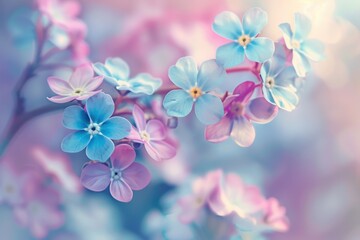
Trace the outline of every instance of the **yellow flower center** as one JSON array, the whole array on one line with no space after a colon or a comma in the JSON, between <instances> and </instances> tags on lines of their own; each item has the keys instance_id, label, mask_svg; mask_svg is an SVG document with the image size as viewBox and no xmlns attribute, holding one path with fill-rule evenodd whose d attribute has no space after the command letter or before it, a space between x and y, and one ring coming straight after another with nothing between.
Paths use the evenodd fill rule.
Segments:
<instances>
[{"instance_id":1,"label":"yellow flower center","mask_svg":"<svg viewBox=\"0 0 360 240\"><path fill-rule=\"evenodd\" d=\"M244 113L244 109L245 111L244 105L240 102L234 102L231 106L230 110L232 114L234 114L236 116L242 116Z\"/></svg>"},{"instance_id":2,"label":"yellow flower center","mask_svg":"<svg viewBox=\"0 0 360 240\"><path fill-rule=\"evenodd\" d=\"M300 48L300 42L296 40L292 40L292 45L293 49L297 49Z\"/></svg>"},{"instance_id":3,"label":"yellow flower center","mask_svg":"<svg viewBox=\"0 0 360 240\"><path fill-rule=\"evenodd\" d=\"M74 93L75 95L79 95L79 96L83 94L84 93L83 89L77 88L78 89L74 89Z\"/></svg>"},{"instance_id":4,"label":"yellow flower center","mask_svg":"<svg viewBox=\"0 0 360 240\"><path fill-rule=\"evenodd\" d=\"M202 95L202 91L201 88L194 86L196 87L192 87L189 91L190 96L195 100L201 96Z\"/></svg>"},{"instance_id":5,"label":"yellow flower center","mask_svg":"<svg viewBox=\"0 0 360 240\"><path fill-rule=\"evenodd\" d=\"M251 41L251 40L250 36L246 35L243 35L238 38L238 42L241 46L246 47Z\"/></svg>"},{"instance_id":6,"label":"yellow flower center","mask_svg":"<svg viewBox=\"0 0 360 240\"><path fill-rule=\"evenodd\" d=\"M267 77L266 81L265 82L265 86L268 88L273 88L275 85L275 79L272 77Z\"/></svg>"},{"instance_id":7,"label":"yellow flower center","mask_svg":"<svg viewBox=\"0 0 360 240\"><path fill-rule=\"evenodd\" d=\"M146 142L150 141L150 136L146 131L142 131L141 133L140 131L140 136L142 140Z\"/></svg>"}]
</instances>

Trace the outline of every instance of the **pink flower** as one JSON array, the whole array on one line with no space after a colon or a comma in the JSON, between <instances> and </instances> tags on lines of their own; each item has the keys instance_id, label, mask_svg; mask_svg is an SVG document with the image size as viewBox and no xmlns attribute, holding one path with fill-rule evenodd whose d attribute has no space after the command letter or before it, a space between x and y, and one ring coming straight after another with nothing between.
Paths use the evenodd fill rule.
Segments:
<instances>
[{"instance_id":1,"label":"pink flower","mask_svg":"<svg viewBox=\"0 0 360 240\"><path fill-rule=\"evenodd\" d=\"M3 162L0 166L0 203L7 203L11 205L18 205L22 203L23 203L24 199L22 192L24 187L24 185L26 178L24 174L16 174L12 168L7 164Z\"/></svg>"},{"instance_id":2,"label":"pink flower","mask_svg":"<svg viewBox=\"0 0 360 240\"><path fill-rule=\"evenodd\" d=\"M135 162L136 154L134 150L130 145L125 144L121 144L116 147L114 152L110 158L111 162L111 168L105 164L96 162L87 164L83 169L81 175L81 181L84 187L96 192L105 190L110 184L110 194L117 200L123 202L128 202L132 200L133 196L133 190L140 190L144 188L149 184L151 177L150 172L141 164Z\"/></svg>"},{"instance_id":3,"label":"pink flower","mask_svg":"<svg viewBox=\"0 0 360 240\"><path fill-rule=\"evenodd\" d=\"M269 228L277 231L284 232L288 230L289 228L289 222L286 216L286 209L282 206L280 204L277 199L273 198L271 198L267 200L264 212L262 219L259 220L260 224L264 225L264 228Z\"/></svg>"},{"instance_id":4,"label":"pink flower","mask_svg":"<svg viewBox=\"0 0 360 240\"><path fill-rule=\"evenodd\" d=\"M92 67L88 64L77 67L70 77L68 81L55 77L49 77L48 82L49 86L53 92L59 95L47 99L53 102L58 103L62 103L69 102L73 100L85 100L94 95L102 91L100 90L95 91L103 82L103 76L94 77L94 73Z\"/></svg>"},{"instance_id":5,"label":"pink flower","mask_svg":"<svg viewBox=\"0 0 360 240\"><path fill-rule=\"evenodd\" d=\"M209 173L203 177L198 178L193 182L192 189L192 195L184 197L179 200L179 204L181 208L181 212L179 216L179 219L182 223L187 224L194 221L198 219L204 207L207 203L208 199L214 190L220 182L222 175L221 170L217 170Z\"/></svg>"},{"instance_id":6,"label":"pink flower","mask_svg":"<svg viewBox=\"0 0 360 240\"><path fill-rule=\"evenodd\" d=\"M248 81L237 86L232 95L226 98L224 105L225 115L218 123L207 126L205 130L205 138L211 142L220 142L226 140L230 135L237 144L243 147L248 147L254 142L255 136L255 130L252 124L252 122L264 124L273 120L277 114L278 110L276 106L269 103L262 97L251 99L252 96L256 87L255 83Z\"/></svg>"},{"instance_id":7,"label":"pink flower","mask_svg":"<svg viewBox=\"0 0 360 240\"><path fill-rule=\"evenodd\" d=\"M58 192L53 189L49 187L39 186L41 185L38 181L36 186L27 186L26 193L26 204L19 206L14 209L14 213L16 218L19 222L22 225L29 228L33 235L38 238L43 238L47 235L49 230L58 229L64 222L64 217L63 213L59 209L60 200L60 196Z\"/></svg>"},{"instance_id":8,"label":"pink flower","mask_svg":"<svg viewBox=\"0 0 360 240\"><path fill-rule=\"evenodd\" d=\"M161 121L156 119L152 119L146 122L145 118L145 114L139 106L134 105L133 111L133 115L137 129L133 127L128 138L136 142L144 144L146 150L150 157L157 161L167 160L173 158L176 154L176 149L167 136L167 129L165 125Z\"/></svg>"}]
</instances>

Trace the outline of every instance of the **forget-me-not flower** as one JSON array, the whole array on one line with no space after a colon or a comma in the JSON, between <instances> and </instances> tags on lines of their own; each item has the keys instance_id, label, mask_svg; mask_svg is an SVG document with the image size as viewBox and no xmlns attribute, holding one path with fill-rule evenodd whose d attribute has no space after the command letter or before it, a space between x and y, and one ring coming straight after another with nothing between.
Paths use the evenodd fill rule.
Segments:
<instances>
[{"instance_id":1,"label":"forget-me-not flower","mask_svg":"<svg viewBox=\"0 0 360 240\"><path fill-rule=\"evenodd\" d=\"M99 76L104 76L106 81L115 86L117 90L126 90L136 94L143 94L152 95L162 84L162 80L154 77L149 74L145 73L141 73L137 75L133 78L130 78L130 70L128 65L125 61L120 58L107 58L104 64L98 62L93 65L95 71Z\"/></svg>"},{"instance_id":2,"label":"forget-me-not flower","mask_svg":"<svg viewBox=\"0 0 360 240\"><path fill-rule=\"evenodd\" d=\"M198 68L193 57L183 57L178 60L177 63L169 68L169 77L172 82L181 89L171 91L164 97L163 105L166 110L168 115L176 117L186 117L191 111L194 104L195 106L195 114L200 121L205 124L213 124L219 121L224 114L223 104L220 98L208 93L222 82L226 75L225 69L217 64L215 60L209 60L205 62Z\"/></svg>"},{"instance_id":3,"label":"forget-me-not flower","mask_svg":"<svg viewBox=\"0 0 360 240\"><path fill-rule=\"evenodd\" d=\"M287 48L293 50L293 55L292 62L298 76L305 77L306 73L311 69L311 66L309 60L318 61L322 60L324 57L324 45L320 41L313 39L308 39L308 36L311 30L311 22L309 18L302 14L296 12L295 17L295 26L294 33L291 29L290 25L287 23L283 23L279 25L279 26L283 33L283 35Z\"/></svg>"},{"instance_id":4,"label":"forget-me-not flower","mask_svg":"<svg viewBox=\"0 0 360 240\"><path fill-rule=\"evenodd\" d=\"M86 154L89 159L104 162L110 157L114 150L114 144L111 139L115 140L119 140L128 136L131 129L131 125L129 121L121 117L111 117L114 111L114 103L110 95L99 93L86 100L86 111L79 106L72 106L68 107L64 110L63 123L65 127L77 131L65 137L62 142L61 147L63 151L72 153L79 152L86 148Z\"/></svg>"},{"instance_id":5,"label":"forget-me-not flower","mask_svg":"<svg viewBox=\"0 0 360 240\"><path fill-rule=\"evenodd\" d=\"M267 13L259 8L251 8L244 14L242 22L236 14L228 11L223 12L216 16L212 26L214 31L219 35L232 41L232 42L219 47L216 53L216 58L219 63L223 64L225 68L232 67L241 63L244 61L245 55L249 60L262 63L271 58L274 52L274 44L272 40L262 37L257 37L267 23L268 22Z\"/></svg>"}]
</instances>

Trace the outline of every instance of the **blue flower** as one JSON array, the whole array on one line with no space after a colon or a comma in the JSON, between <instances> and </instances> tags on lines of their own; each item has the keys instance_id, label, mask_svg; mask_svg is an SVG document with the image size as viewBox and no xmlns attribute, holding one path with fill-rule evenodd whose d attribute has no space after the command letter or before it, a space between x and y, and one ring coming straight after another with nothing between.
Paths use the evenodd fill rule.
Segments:
<instances>
[{"instance_id":1,"label":"blue flower","mask_svg":"<svg viewBox=\"0 0 360 240\"><path fill-rule=\"evenodd\" d=\"M104 162L110 157L114 150L114 144L111 140L119 140L128 136L131 129L131 124L125 118L119 117L111 117L114 111L114 104L111 96L103 93L99 93L86 100L86 111L79 106L72 106L68 107L64 110L63 125L67 128L78 131L70 134L63 139L61 146L63 151L72 153L79 152L86 148L86 154L89 159Z\"/></svg>"},{"instance_id":2,"label":"blue flower","mask_svg":"<svg viewBox=\"0 0 360 240\"><path fill-rule=\"evenodd\" d=\"M311 66L309 60L318 61L322 60L324 57L324 45L320 41L313 39L308 39L308 36L311 30L311 23L310 19L299 13L295 13L295 30L293 33L290 26L287 22L279 25L279 26L283 33L283 37L285 41L287 48L293 50L293 55L292 62L297 74L301 77L305 77L306 73L311 70Z\"/></svg>"},{"instance_id":3,"label":"blue flower","mask_svg":"<svg viewBox=\"0 0 360 240\"><path fill-rule=\"evenodd\" d=\"M260 74L263 81L262 88L263 94L266 100L271 103L287 111L291 111L295 109L299 101L297 94L297 90L294 86L295 79L298 77L293 66L286 66L286 60L285 51L282 51L282 46L279 44L277 44L275 53L273 57L262 65Z\"/></svg>"},{"instance_id":4,"label":"blue flower","mask_svg":"<svg viewBox=\"0 0 360 240\"><path fill-rule=\"evenodd\" d=\"M96 73L101 76L104 76L106 81L115 86L117 90L126 90L136 94L143 94L152 95L162 84L162 79L152 77L150 74L142 73L138 74L133 78L129 78L130 72L129 67L125 61L120 58L107 58L104 64L98 62L92 65Z\"/></svg>"},{"instance_id":5,"label":"blue flower","mask_svg":"<svg viewBox=\"0 0 360 240\"><path fill-rule=\"evenodd\" d=\"M214 31L219 35L233 41L218 48L216 54L216 58L219 63L223 64L225 68L233 67L243 62L245 55L249 60L262 63L271 58L274 52L274 44L272 40L262 37L257 37L267 23L267 13L259 8L251 8L245 13L241 22L237 15L228 11L223 12L216 16L212 26Z\"/></svg>"},{"instance_id":6,"label":"blue flower","mask_svg":"<svg viewBox=\"0 0 360 240\"><path fill-rule=\"evenodd\" d=\"M191 111L194 104L195 106L195 114L200 121L205 124L213 124L219 121L224 114L223 105L221 99L213 95L209 94L209 92L222 83L226 75L225 69L217 64L215 60L208 60L201 65L199 70L193 58L189 57L183 57L178 60L177 63L169 68L169 77L172 82L182 89L170 91L164 98L163 105L166 110L168 115L176 117L186 117Z\"/></svg>"}]
</instances>

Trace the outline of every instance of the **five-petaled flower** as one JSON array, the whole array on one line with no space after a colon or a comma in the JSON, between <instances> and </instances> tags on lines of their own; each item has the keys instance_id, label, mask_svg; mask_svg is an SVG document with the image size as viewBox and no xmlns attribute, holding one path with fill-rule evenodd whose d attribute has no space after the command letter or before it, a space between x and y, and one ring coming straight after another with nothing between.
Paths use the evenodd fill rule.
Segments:
<instances>
[{"instance_id":1,"label":"five-petaled flower","mask_svg":"<svg viewBox=\"0 0 360 240\"><path fill-rule=\"evenodd\" d=\"M176 154L176 149L169 139L167 135L168 130L167 129L163 122L157 119L152 119L146 122L144 113L142 109L135 104L133 110L133 115L134 119L137 129L132 128L131 132L128 137L130 139L136 142L144 144L146 150L150 157L157 161L167 160L173 158Z\"/></svg>"},{"instance_id":2,"label":"five-petaled flower","mask_svg":"<svg viewBox=\"0 0 360 240\"><path fill-rule=\"evenodd\" d=\"M279 25L279 26L283 33L283 37L285 41L287 48L292 50L293 53L292 62L297 74L301 77L305 77L306 73L310 71L311 67L309 60L318 61L322 60L324 57L324 45L319 41L315 39L308 39L308 36L311 30L311 22L309 18L302 14L296 12L295 17L295 29L293 33L290 26L288 23L283 23Z\"/></svg>"},{"instance_id":3,"label":"five-petaled flower","mask_svg":"<svg viewBox=\"0 0 360 240\"><path fill-rule=\"evenodd\" d=\"M128 65L125 61L120 58L109 58L105 60L105 64L98 62L92 65L95 71L98 75L104 76L106 81L115 86L117 90L124 90L129 91L136 94L143 94L152 95L162 84L162 80L158 78L155 78L149 74L141 73L132 78L129 78L130 74L130 70Z\"/></svg>"},{"instance_id":4,"label":"five-petaled flower","mask_svg":"<svg viewBox=\"0 0 360 240\"><path fill-rule=\"evenodd\" d=\"M237 144L243 147L247 147L251 145L255 138L255 130L252 124L252 122L265 124L274 119L278 111L277 107L269 103L262 97L251 99L256 86L253 82L248 81L242 83L234 90L233 95L227 97L224 102L225 114L223 118L217 123L206 127L205 132L205 136L208 141L215 142L225 141L230 135Z\"/></svg>"},{"instance_id":5,"label":"five-petaled flower","mask_svg":"<svg viewBox=\"0 0 360 240\"><path fill-rule=\"evenodd\" d=\"M133 190L140 190L144 188L149 184L151 177L150 173L144 165L135 162L136 154L134 150L130 145L125 144L121 144L116 147L114 153L110 156L111 166L101 163L88 163L83 169L81 175L81 181L83 186L93 191L104 191L110 184L110 194L117 200L123 202L128 202L132 200L133 196Z\"/></svg>"},{"instance_id":6,"label":"five-petaled flower","mask_svg":"<svg viewBox=\"0 0 360 240\"><path fill-rule=\"evenodd\" d=\"M205 62L198 68L193 57L184 57L179 59L175 65L170 67L169 72L170 80L177 86L182 89L170 91L164 98L163 105L166 110L168 115L176 117L186 117L191 111L194 104L195 106L195 114L200 121L205 124L214 124L220 120L224 113L222 102L220 98L209 93L209 92L222 83L226 76L226 72L224 68L218 65L215 60L209 60Z\"/></svg>"},{"instance_id":7,"label":"five-petaled flower","mask_svg":"<svg viewBox=\"0 0 360 240\"><path fill-rule=\"evenodd\" d=\"M114 111L114 103L110 95L102 93L98 93L86 101L86 112L81 106L72 106L68 107L64 110L63 123L65 127L77 131L66 136L61 143L61 147L63 151L72 153L79 152L86 148L86 154L89 159L104 162L110 157L114 150L114 144L111 140L119 140L128 136L131 129L131 125L129 121L121 117L111 117Z\"/></svg>"},{"instance_id":8,"label":"five-petaled flower","mask_svg":"<svg viewBox=\"0 0 360 240\"><path fill-rule=\"evenodd\" d=\"M53 76L48 78L48 82L49 86L53 92L59 95L48 98L51 101L57 103L64 103L69 102L73 100L85 100L94 95L102 91L100 90L96 90L101 84L103 81L103 76L94 77L94 72L90 65L86 64L75 69L68 81Z\"/></svg>"},{"instance_id":9,"label":"five-petaled flower","mask_svg":"<svg viewBox=\"0 0 360 240\"><path fill-rule=\"evenodd\" d=\"M262 63L271 58L274 52L274 44L272 40L262 37L257 37L266 25L268 20L266 12L259 8L252 8L244 13L242 22L236 14L228 11L223 12L216 16L213 25L213 30L219 35L233 41L218 48L216 54L216 58L219 63L223 64L225 68L232 67L241 63L244 61L245 55L249 60Z\"/></svg>"}]
</instances>

